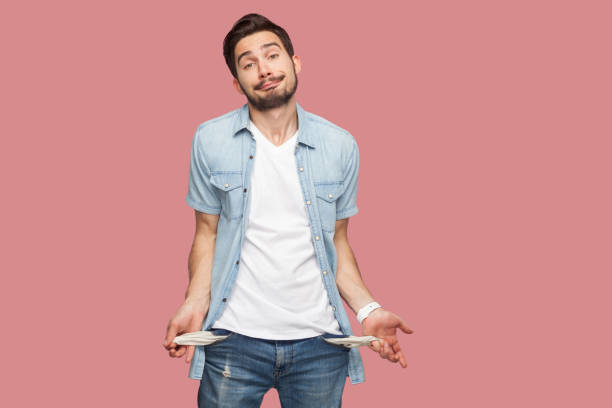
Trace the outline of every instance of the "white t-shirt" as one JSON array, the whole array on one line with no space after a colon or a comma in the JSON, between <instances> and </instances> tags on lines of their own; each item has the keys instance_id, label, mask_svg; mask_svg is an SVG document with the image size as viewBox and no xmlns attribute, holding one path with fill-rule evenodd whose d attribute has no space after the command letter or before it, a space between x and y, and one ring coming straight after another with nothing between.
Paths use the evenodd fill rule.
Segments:
<instances>
[{"instance_id":1,"label":"white t-shirt","mask_svg":"<svg viewBox=\"0 0 612 408\"><path fill-rule=\"evenodd\" d=\"M250 214L242 246L238 274L228 302L221 316L212 326L229 330L252 337L278 340L297 339L317 336L324 332L342 334L322 282L321 271L317 262L304 200L300 185L294 153L299 130L280 146L276 146L263 135L250 120L249 127L256 141L256 151L251 176Z\"/></svg>"}]
</instances>

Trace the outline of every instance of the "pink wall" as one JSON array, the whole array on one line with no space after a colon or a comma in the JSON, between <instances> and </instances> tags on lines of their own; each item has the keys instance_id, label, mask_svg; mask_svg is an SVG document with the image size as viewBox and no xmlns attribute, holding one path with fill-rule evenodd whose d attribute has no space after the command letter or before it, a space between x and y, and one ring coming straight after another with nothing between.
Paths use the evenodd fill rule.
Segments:
<instances>
[{"instance_id":1,"label":"pink wall","mask_svg":"<svg viewBox=\"0 0 612 408\"><path fill-rule=\"evenodd\" d=\"M0 259L3 344L1 406L122 407L194 407L198 383L188 378L185 360L170 359L161 345L167 322L181 302L187 281L187 259L194 228L194 213L186 204L190 144L197 124L243 105L244 99L234 90L220 50L223 38L237 17L257 11L286 27L303 62L297 101L306 109L325 117L352 132L361 149L359 214L351 220L350 236L364 279L381 304L401 315L416 332L400 338L409 366L403 370L363 348L367 382L345 388L345 407L610 407L610 368L611 177L611 79L609 2L554 1L304 2L247 2L40 1L2 6L0 26L2 44L0 170L3 192L1 218L3 249ZM275 393L269 393L263 407L279 407Z\"/></svg>"}]
</instances>

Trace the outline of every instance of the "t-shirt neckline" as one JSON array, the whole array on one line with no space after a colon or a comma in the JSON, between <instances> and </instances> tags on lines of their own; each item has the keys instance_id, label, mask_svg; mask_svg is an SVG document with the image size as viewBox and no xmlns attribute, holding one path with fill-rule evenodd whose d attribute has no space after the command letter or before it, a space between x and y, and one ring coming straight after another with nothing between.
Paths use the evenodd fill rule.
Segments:
<instances>
[{"instance_id":1,"label":"t-shirt neckline","mask_svg":"<svg viewBox=\"0 0 612 408\"><path fill-rule=\"evenodd\" d=\"M283 150L287 144L292 145L294 140L297 136L299 129L296 129L296 132L288 139L280 145L278 146L273 143L258 129L254 123L250 119L250 125L251 129L256 137L256 139L264 139L264 143L265 143L269 146L275 151Z\"/></svg>"}]
</instances>

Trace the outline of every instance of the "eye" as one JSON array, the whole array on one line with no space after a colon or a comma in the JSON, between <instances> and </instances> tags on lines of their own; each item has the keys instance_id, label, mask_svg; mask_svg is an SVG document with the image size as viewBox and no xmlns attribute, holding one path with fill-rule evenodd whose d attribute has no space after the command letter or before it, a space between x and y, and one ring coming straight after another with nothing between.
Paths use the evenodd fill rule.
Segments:
<instances>
[{"instance_id":1,"label":"eye","mask_svg":"<svg viewBox=\"0 0 612 408\"><path fill-rule=\"evenodd\" d=\"M274 57L278 57L279 54L274 54L270 55L270 58Z\"/></svg>"},{"instance_id":2,"label":"eye","mask_svg":"<svg viewBox=\"0 0 612 408\"><path fill-rule=\"evenodd\" d=\"M246 65L245 64L244 69L248 69L250 65L251 67L252 63L250 63Z\"/></svg>"}]
</instances>

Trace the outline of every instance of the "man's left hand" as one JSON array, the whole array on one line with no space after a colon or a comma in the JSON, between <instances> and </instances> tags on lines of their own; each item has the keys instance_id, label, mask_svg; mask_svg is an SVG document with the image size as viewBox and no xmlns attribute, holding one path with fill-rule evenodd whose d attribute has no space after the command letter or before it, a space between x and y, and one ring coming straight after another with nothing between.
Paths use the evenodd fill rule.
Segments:
<instances>
[{"instance_id":1,"label":"man's left hand","mask_svg":"<svg viewBox=\"0 0 612 408\"><path fill-rule=\"evenodd\" d=\"M396 335L396 331L398 328L405 333L410 334L413 332L400 317L393 313L382 308L377 308L368 315L362 322L363 335L371 335L382 339L382 344L378 341L374 341L370 343L369 348L379 353L381 357L389 360L394 363L399 362L402 367L406 369L407 365L404 356L400 348L399 342Z\"/></svg>"}]
</instances>

